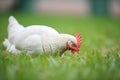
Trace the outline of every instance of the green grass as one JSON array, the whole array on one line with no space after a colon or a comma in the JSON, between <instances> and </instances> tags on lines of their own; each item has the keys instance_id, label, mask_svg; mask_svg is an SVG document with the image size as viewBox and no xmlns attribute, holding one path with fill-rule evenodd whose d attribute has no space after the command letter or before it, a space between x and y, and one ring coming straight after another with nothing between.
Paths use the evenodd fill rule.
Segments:
<instances>
[{"instance_id":1,"label":"green grass","mask_svg":"<svg viewBox=\"0 0 120 80\"><path fill-rule=\"evenodd\" d=\"M23 53L19 55L13 55L6 52L4 46L3 48L2 41L7 37L7 33L8 17L12 14L0 14L0 80L120 80L120 19L114 19L107 17L89 17L85 18L75 17L68 17L46 16L31 14L13 14L18 20L21 24L26 26L34 24L42 24L54 27L57 30L62 33L68 33L73 35L77 32L79 32L82 36L82 43L81 50L80 54L71 55L70 52L66 52L63 56L49 56L45 55L34 57L28 56Z\"/></svg>"}]
</instances>

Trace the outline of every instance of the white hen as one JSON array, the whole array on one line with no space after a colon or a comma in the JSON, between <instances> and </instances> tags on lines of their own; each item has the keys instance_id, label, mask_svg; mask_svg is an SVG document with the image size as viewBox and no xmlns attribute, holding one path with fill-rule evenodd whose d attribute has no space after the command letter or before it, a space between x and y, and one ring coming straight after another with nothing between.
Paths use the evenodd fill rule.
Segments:
<instances>
[{"instance_id":1,"label":"white hen","mask_svg":"<svg viewBox=\"0 0 120 80\"><path fill-rule=\"evenodd\" d=\"M81 38L79 34L77 32L76 37L76 39L74 36L67 34L60 34L54 29L50 27L41 25L33 25L26 27L23 26L19 24L17 20L12 16L9 18L8 33L8 39L5 39L4 43L3 41L3 45L7 48L7 51L12 53L15 54L21 53L21 51L25 51L28 54L33 54L37 53L42 54L42 53L53 54L60 53L61 55L64 51L68 50L72 50L70 51L74 54L75 52L79 52L79 50L81 43Z\"/></svg>"}]
</instances>

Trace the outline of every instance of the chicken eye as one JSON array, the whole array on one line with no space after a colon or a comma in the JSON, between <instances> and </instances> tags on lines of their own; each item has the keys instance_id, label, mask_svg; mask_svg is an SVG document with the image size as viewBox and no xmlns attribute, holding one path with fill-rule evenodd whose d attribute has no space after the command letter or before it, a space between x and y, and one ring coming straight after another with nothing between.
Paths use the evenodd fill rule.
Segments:
<instances>
[{"instance_id":1,"label":"chicken eye","mask_svg":"<svg viewBox=\"0 0 120 80\"><path fill-rule=\"evenodd\" d=\"M72 49L76 48L76 44L71 40L67 40L69 41L67 43L69 48Z\"/></svg>"},{"instance_id":2,"label":"chicken eye","mask_svg":"<svg viewBox=\"0 0 120 80\"><path fill-rule=\"evenodd\" d=\"M71 49L73 46L73 41L69 40L68 40L67 44L68 44Z\"/></svg>"},{"instance_id":3,"label":"chicken eye","mask_svg":"<svg viewBox=\"0 0 120 80\"><path fill-rule=\"evenodd\" d=\"M72 43L72 47L76 47L76 45L73 41Z\"/></svg>"},{"instance_id":4,"label":"chicken eye","mask_svg":"<svg viewBox=\"0 0 120 80\"><path fill-rule=\"evenodd\" d=\"M70 40L68 40L68 44L72 43L72 41Z\"/></svg>"}]
</instances>

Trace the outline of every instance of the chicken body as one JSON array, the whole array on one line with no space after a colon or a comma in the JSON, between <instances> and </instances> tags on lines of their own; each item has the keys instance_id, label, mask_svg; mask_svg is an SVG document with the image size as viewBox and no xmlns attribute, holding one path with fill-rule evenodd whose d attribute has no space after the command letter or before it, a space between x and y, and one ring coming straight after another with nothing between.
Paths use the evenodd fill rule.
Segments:
<instances>
[{"instance_id":1,"label":"chicken body","mask_svg":"<svg viewBox=\"0 0 120 80\"><path fill-rule=\"evenodd\" d=\"M61 54L67 50L66 47L66 43L70 40L74 42L76 45L77 43L76 38L74 36L67 34L61 34L59 33L54 29L50 27L42 25L33 25L25 27L19 24L17 20L12 16L9 18L8 33L8 39L5 39L4 43L3 41L3 45L8 49L6 50L14 54L18 54L22 52L20 51L25 51L27 55L28 54L37 54L35 53L40 54L44 53L51 54L55 54L59 53Z\"/></svg>"}]
</instances>

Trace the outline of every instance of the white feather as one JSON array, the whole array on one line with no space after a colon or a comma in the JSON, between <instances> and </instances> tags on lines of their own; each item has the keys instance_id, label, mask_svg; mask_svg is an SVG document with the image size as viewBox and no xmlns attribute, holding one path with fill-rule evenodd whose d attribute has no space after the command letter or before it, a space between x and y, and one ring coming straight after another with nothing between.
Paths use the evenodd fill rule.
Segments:
<instances>
[{"instance_id":1,"label":"white feather","mask_svg":"<svg viewBox=\"0 0 120 80\"><path fill-rule=\"evenodd\" d=\"M6 50L13 53L14 54L22 52L20 51L22 50L26 52L28 54L32 54L36 53L43 54L41 53L54 54L59 52L62 53L66 50L66 42L69 40L73 40L76 44L76 40L75 37L72 36L67 34L60 34L54 29L50 27L42 25L33 25L25 27L19 24L17 20L12 16L9 18L8 33L8 39L6 39L3 43L6 48L8 48L10 45L11 47Z\"/></svg>"}]
</instances>

